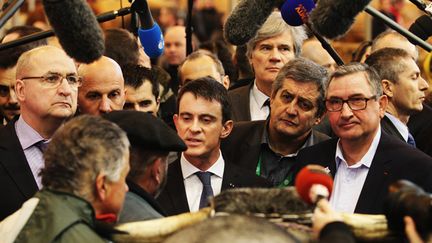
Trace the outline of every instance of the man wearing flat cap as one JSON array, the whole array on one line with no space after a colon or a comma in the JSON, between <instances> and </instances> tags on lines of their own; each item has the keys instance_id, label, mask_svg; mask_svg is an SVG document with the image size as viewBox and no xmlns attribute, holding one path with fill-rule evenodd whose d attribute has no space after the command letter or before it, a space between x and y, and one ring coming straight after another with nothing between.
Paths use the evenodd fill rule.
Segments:
<instances>
[{"instance_id":1,"label":"man wearing flat cap","mask_svg":"<svg viewBox=\"0 0 432 243\"><path fill-rule=\"evenodd\" d=\"M130 190L126 195L124 206L117 222L122 223L160 218L166 215L164 212L155 200L155 199L166 184L168 164L167 159L168 153L172 151L184 151L187 147L174 130L169 127L161 120L147 113L136 111L128 111L117 111L104 115L105 118L117 124L126 132L131 144L130 153L130 171L127 177L127 184Z\"/></svg>"}]
</instances>

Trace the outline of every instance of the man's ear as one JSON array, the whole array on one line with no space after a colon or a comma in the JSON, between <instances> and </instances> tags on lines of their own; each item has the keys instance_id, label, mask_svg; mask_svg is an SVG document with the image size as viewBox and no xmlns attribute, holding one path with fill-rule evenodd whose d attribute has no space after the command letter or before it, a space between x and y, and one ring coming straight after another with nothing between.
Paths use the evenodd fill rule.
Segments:
<instances>
[{"instance_id":1,"label":"man's ear","mask_svg":"<svg viewBox=\"0 0 432 243\"><path fill-rule=\"evenodd\" d=\"M222 79L222 82L224 83L222 83L224 87L228 90L230 86L230 79L228 75L224 75Z\"/></svg>"},{"instance_id":2,"label":"man's ear","mask_svg":"<svg viewBox=\"0 0 432 243\"><path fill-rule=\"evenodd\" d=\"M382 95L378 100L379 104L379 110L380 118L383 118L385 114L386 108L388 104L388 97L386 95Z\"/></svg>"},{"instance_id":3,"label":"man's ear","mask_svg":"<svg viewBox=\"0 0 432 243\"><path fill-rule=\"evenodd\" d=\"M25 84L23 80L17 79L16 81L15 88L15 92L17 99L21 102L25 100Z\"/></svg>"},{"instance_id":4,"label":"man's ear","mask_svg":"<svg viewBox=\"0 0 432 243\"><path fill-rule=\"evenodd\" d=\"M223 125L222 134L221 132L220 138L226 138L231 132L233 128L233 121L231 120L226 121Z\"/></svg>"},{"instance_id":5,"label":"man's ear","mask_svg":"<svg viewBox=\"0 0 432 243\"><path fill-rule=\"evenodd\" d=\"M173 117L174 124L177 130L178 130L178 121L179 117L178 114L174 114Z\"/></svg>"},{"instance_id":6,"label":"man's ear","mask_svg":"<svg viewBox=\"0 0 432 243\"><path fill-rule=\"evenodd\" d=\"M152 164L150 168L151 177L155 180L158 185L161 183L161 174L160 170L161 162L162 162L160 157L158 157Z\"/></svg>"},{"instance_id":7,"label":"man's ear","mask_svg":"<svg viewBox=\"0 0 432 243\"><path fill-rule=\"evenodd\" d=\"M384 78L381 82L383 90L383 92L387 97L392 98L394 95L393 91L394 89L394 83L389 80L385 79Z\"/></svg>"},{"instance_id":8,"label":"man's ear","mask_svg":"<svg viewBox=\"0 0 432 243\"><path fill-rule=\"evenodd\" d=\"M96 195L100 201L104 201L106 198L107 192L106 183L106 175L99 173L96 178Z\"/></svg>"},{"instance_id":9,"label":"man's ear","mask_svg":"<svg viewBox=\"0 0 432 243\"><path fill-rule=\"evenodd\" d=\"M324 118L325 114L326 116L326 112L325 110L321 116L318 116L315 118L314 125L318 125Z\"/></svg>"}]
</instances>

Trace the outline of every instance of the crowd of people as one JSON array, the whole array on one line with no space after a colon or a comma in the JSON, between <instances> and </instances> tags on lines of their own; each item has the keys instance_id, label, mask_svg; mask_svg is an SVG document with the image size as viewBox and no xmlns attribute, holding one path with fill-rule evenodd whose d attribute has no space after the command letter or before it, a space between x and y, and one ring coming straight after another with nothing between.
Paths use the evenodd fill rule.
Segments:
<instances>
[{"instance_id":1,"label":"crowd of people","mask_svg":"<svg viewBox=\"0 0 432 243\"><path fill-rule=\"evenodd\" d=\"M339 67L316 39L308 35L303 27L292 27L285 23L278 11L273 12L246 45L233 48L221 36L222 23L208 17L218 15L207 9L196 16L196 22L212 19L210 28L196 28L192 53L186 54L186 27L173 20L164 29L165 51L159 59L149 59L135 33L119 28L105 30L105 53L101 58L89 64L77 63L58 46L45 39L0 51L0 180L5 196L0 202L0 235L8 242L103 242L110 239L110 231L103 225L141 221L196 211L209 206L209 199L225 190L244 187L283 188L294 185L297 173L308 164L320 164L334 177L334 184L331 196L318 202L314 217L314 231L321 242L355 242L350 229L340 222L340 213L384 214L390 185L400 180L409 180L427 192L432 192L432 144L429 136L432 132L432 109L426 98L429 84L419 67L417 47L395 31L386 30L370 42L370 50L361 45L354 61ZM261 224L276 236L285 237L281 242L297 242L294 236L286 235L258 220L246 220L240 217L237 238ZM3 43L42 31L36 27L24 25L10 28L1 39ZM416 231L416 214L405 217L407 237L413 242L427 241L429 234L419 236ZM194 242L188 237L220 224L235 225L231 221L200 226L171 240L178 242Z\"/></svg>"}]
</instances>

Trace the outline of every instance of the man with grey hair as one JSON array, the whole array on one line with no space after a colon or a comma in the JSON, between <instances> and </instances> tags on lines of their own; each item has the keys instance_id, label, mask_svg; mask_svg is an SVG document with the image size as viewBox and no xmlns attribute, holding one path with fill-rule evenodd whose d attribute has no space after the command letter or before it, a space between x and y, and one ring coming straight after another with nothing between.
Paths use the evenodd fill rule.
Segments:
<instances>
[{"instance_id":1,"label":"man with grey hair","mask_svg":"<svg viewBox=\"0 0 432 243\"><path fill-rule=\"evenodd\" d=\"M96 218L103 219L110 218L114 221L122 207L125 195L128 190L125 180L129 170L129 142L125 132L116 125L100 117L83 115L68 122L56 132L45 153L45 167L41 173L44 188L32 198L26 201L21 209L4 220L0 225L1 238L7 242L107 242L98 234L95 224Z\"/></svg>"},{"instance_id":2,"label":"man with grey hair","mask_svg":"<svg viewBox=\"0 0 432 243\"><path fill-rule=\"evenodd\" d=\"M414 182L428 192L432 192L432 158L410 146L381 131L380 122L385 112L387 104L387 97L382 92L381 80L374 69L365 64L353 63L338 68L331 76L326 86L326 99L325 103L330 124L334 133L338 137L301 150L298 155L298 163L305 165L313 163L324 166L334 177L333 190L330 199L331 206L337 211L353 213L380 214L384 209L384 201L388 192L389 185L397 180L404 179Z\"/></svg>"},{"instance_id":3,"label":"man with grey hair","mask_svg":"<svg viewBox=\"0 0 432 243\"><path fill-rule=\"evenodd\" d=\"M193 52L189 55L186 58L178 68L178 72L180 80L180 86L184 85L188 82L196 79L201 78L208 76L213 78L220 83L227 89L228 89L230 85L230 81L228 75L225 74L225 71L221 62L215 55L210 52L206 50L200 50Z\"/></svg>"},{"instance_id":4,"label":"man with grey hair","mask_svg":"<svg viewBox=\"0 0 432 243\"><path fill-rule=\"evenodd\" d=\"M39 174L40 169L44 167L43 151L55 131L70 117L74 116L77 106L77 94L81 81L73 61L63 50L53 46L42 46L23 53L17 62L15 92L21 107L21 115L10 122L4 128L0 129L0 182L5 196L0 202L0 220L17 210L23 202L30 198L42 187L41 178Z\"/></svg>"},{"instance_id":5,"label":"man with grey hair","mask_svg":"<svg viewBox=\"0 0 432 243\"><path fill-rule=\"evenodd\" d=\"M228 92L233 105L232 109L233 113L233 120L238 121L265 120L269 114L269 109L268 100L271 94L272 84L282 66L290 60L300 55L302 43L306 36L303 27L292 27L285 23L281 16L281 12L275 11L268 18L258 31L256 35L247 44L247 55L250 63L254 71L255 79L250 85L238 88Z\"/></svg>"},{"instance_id":6,"label":"man with grey hair","mask_svg":"<svg viewBox=\"0 0 432 243\"><path fill-rule=\"evenodd\" d=\"M232 132L223 142L222 151L225 157L257 175L268 179L274 186L285 187L293 184L295 174L298 170L296 160L296 156L299 150L325 140L329 137L312 129L312 126L319 123L325 111L324 102L324 83L327 78L327 72L323 67L309 60L302 58L295 58L284 65L274 81L270 102L271 109L269 118L265 121L253 121L236 123Z\"/></svg>"}]
</instances>

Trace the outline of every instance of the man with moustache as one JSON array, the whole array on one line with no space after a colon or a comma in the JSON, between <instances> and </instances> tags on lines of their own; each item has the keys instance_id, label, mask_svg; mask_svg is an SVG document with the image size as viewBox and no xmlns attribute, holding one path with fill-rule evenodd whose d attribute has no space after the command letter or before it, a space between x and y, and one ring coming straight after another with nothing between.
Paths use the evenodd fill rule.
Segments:
<instances>
[{"instance_id":1,"label":"man with moustache","mask_svg":"<svg viewBox=\"0 0 432 243\"><path fill-rule=\"evenodd\" d=\"M174 117L174 121L178 134L189 148L181 154L181 158L169 164L167 185L157 200L161 205L168 215L174 215L189 211L194 212L208 205L208 198L218 194L223 190L235 187L265 187L270 186L266 180L236 166L230 161L226 161L222 155L220 149L221 139L226 138L231 131L233 124L231 119L229 98L223 85L211 78L205 77L189 82L181 88L178 97L178 112Z\"/></svg>"},{"instance_id":2,"label":"man with moustache","mask_svg":"<svg viewBox=\"0 0 432 243\"><path fill-rule=\"evenodd\" d=\"M110 112L114 110L122 110L125 102L125 93L124 80L121 68L114 60L103 55L101 58L89 64L81 64L78 69L78 73L82 78L82 85L79 90L78 97L78 107L81 114L99 115Z\"/></svg>"},{"instance_id":3,"label":"man with moustache","mask_svg":"<svg viewBox=\"0 0 432 243\"><path fill-rule=\"evenodd\" d=\"M366 63L375 69L378 73L380 77L384 94L388 97L389 103L384 117L381 121L381 125L384 131L409 144L415 147L415 142L407 126L410 116L423 110L423 103L425 96L425 92L429 86L427 82L421 76L420 70L412 56L403 49L391 48L384 48L374 52L366 59Z\"/></svg>"},{"instance_id":4,"label":"man with moustache","mask_svg":"<svg viewBox=\"0 0 432 243\"><path fill-rule=\"evenodd\" d=\"M33 49L22 54L17 63L15 89L17 98L21 106L21 115L0 130L0 183L6 196L0 202L0 220L18 209L22 203L34 195L42 186L39 172L44 166L43 152L53 134L64 122L68 118L74 115L77 107L77 100L78 88L81 84L81 80L77 73L73 60L61 49L51 46L44 46Z\"/></svg>"},{"instance_id":5,"label":"man with moustache","mask_svg":"<svg viewBox=\"0 0 432 243\"><path fill-rule=\"evenodd\" d=\"M352 213L382 214L384 209L384 201L388 192L389 185L393 182L403 179L408 180L418 185L428 192L432 192L432 158L403 142L381 131L380 122L385 113L387 104L387 96L383 95L381 82L380 78L374 69L365 64L353 63L338 67L326 85L326 99L325 103L330 124L334 133L338 137L301 150L298 155L298 162L303 165L312 164L319 164L327 168L334 178L333 190L329 201L332 207L337 211Z\"/></svg>"},{"instance_id":6,"label":"man with moustache","mask_svg":"<svg viewBox=\"0 0 432 243\"><path fill-rule=\"evenodd\" d=\"M127 192L125 202L121 213L118 222L122 223L160 218L166 215L155 199L164 187L167 181L167 173L168 163L167 161L168 153L172 151L180 152L186 150L186 146L177 133L161 120L155 117L150 114L138 111L114 111L110 113L103 115L103 117L117 124L126 132L131 144L130 153L130 171L127 177L127 183L129 188L129 192Z\"/></svg>"},{"instance_id":7,"label":"man with moustache","mask_svg":"<svg viewBox=\"0 0 432 243\"><path fill-rule=\"evenodd\" d=\"M230 91L229 94L233 107L233 120L238 121L265 120L269 114L269 105L268 101L271 94L272 84L282 66L295 57L300 55L302 43L306 36L303 27L292 27L285 23L281 16L281 12L273 12L267 19L258 31L256 35L247 44L247 55L255 75L255 80L250 85L241 87Z\"/></svg>"}]
</instances>

